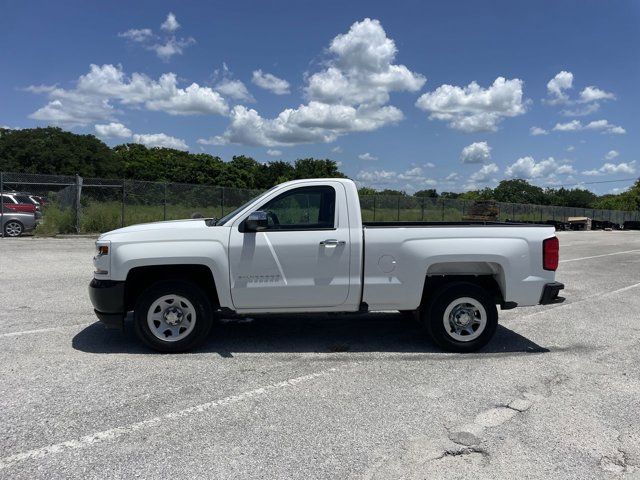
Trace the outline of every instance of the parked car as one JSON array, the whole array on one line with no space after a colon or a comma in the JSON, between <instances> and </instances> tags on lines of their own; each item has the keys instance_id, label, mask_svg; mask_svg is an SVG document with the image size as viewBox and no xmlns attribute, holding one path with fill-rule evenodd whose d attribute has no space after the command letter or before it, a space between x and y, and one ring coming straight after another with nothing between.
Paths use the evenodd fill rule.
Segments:
<instances>
[{"instance_id":1,"label":"parked car","mask_svg":"<svg viewBox=\"0 0 640 480\"><path fill-rule=\"evenodd\" d=\"M436 343L444 349L461 352L475 351L490 341L496 331L498 318L497 304L503 309L561 302L560 292L565 286L554 279L559 259L559 243L552 226L510 224L494 222L362 222L356 185L347 179L310 179L292 181L276 186L220 219L193 219L130 226L101 235L96 243L95 270L89 291L97 317L109 326L122 327L126 312L134 311L134 327L140 339L152 348L165 352L186 351L205 339L213 325L213 312L231 312L242 315L263 313L364 312L380 310L415 312Z\"/></svg>"},{"instance_id":2,"label":"parked car","mask_svg":"<svg viewBox=\"0 0 640 480\"><path fill-rule=\"evenodd\" d=\"M0 222L1 228L0 230L2 235L8 237L18 237L25 233L33 231L37 225L37 221L33 213L11 211L5 210L0 212Z\"/></svg>"},{"instance_id":3,"label":"parked car","mask_svg":"<svg viewBox=\"0 0 640 480\"><path fill-rule=\"evenodd\" d=\"M3 209L16 212L32 213L37 219L41 218L42 214L40 205L33 201L28 195L15 192L2 193L2 199Z\"/></svg>"}]
</instances>

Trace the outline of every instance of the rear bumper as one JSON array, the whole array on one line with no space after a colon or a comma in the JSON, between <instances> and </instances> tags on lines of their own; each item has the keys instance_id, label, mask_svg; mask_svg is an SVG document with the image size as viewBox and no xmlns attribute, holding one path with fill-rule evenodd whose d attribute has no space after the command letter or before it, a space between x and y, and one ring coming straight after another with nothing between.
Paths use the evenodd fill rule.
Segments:
<instances>
[{"instance_id":1,"label":"rear bumper","mask_svg":"<svg viewBox=\"0 0 640 480\"><path fill-rule=\"evenodd\" d=\"M110 328L123 328L125 313L124 298L125 282L93 279L90 283L89 288L89 296L94 308L95 313L100 321Z\"/></svg>"},{"instance_id":2,"label":"rear bumper","mask_svg":"<svg viewBox=\"0 0 640 480\"><path fill-rule=\"evenodd\" d=\"M545 285L543 289L542 295L539 303L543 305L549 304L560 303L564 302L565 298L559 296L560 290L564 289L564 284L557 282L553 282Z\"/></svg>"}]
</instances>

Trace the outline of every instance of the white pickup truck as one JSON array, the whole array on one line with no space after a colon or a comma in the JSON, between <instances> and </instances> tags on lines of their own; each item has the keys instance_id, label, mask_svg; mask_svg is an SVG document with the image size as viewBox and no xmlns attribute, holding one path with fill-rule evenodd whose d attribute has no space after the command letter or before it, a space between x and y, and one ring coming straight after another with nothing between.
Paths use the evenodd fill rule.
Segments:
<instances>
[{"instance_id":1,"label":"white pickup truck","mask_svg":"<svg viewBox=\"0 0 640 480\"><path fill-rule=\"evenodd\" d=\"M95 273L89 289L97 317L109 326L122 328L127 312L133 311L135 331L148 346L163 352L187 351L206 339L218 315L271 313L400 311L417 316L438 346L451 351L467 352L479 349L491 339L497 327L497 304L503 309L560 302L559 292L565 285L554 281L559 255L559 243L551 226L474 222L375 222L363 223L356 186L352 181L340 179L312 179L292 181L276 186L220 219L195 219L135 225L105 233L96 241Z\"/></svg>"}]
</instances>

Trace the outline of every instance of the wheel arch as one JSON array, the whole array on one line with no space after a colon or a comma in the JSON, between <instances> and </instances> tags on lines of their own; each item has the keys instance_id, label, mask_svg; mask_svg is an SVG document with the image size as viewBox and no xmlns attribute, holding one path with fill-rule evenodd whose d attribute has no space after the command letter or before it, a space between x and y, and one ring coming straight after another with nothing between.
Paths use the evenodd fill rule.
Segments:
<instances>
[{"instance_id":1,"label":"wheel arch","mask_svg":"<svg viewBox=\"0 0 640 480\"><path fill-rule=\"evenodd\" d=\"M463 274L455 273L433 274L427 274L424 285L421 302L421 307L427 304L434 294L446 285L453 283L470 283L478 286L486 290L493 299L495 303L500 305L504 308L506 305L503 292L498 279L495 274L491 273Z\"/></svg>"},{"instance_id":2,"label":"wheel arch","mask_svg":"<svg viewBox=\"0 0 640 480\"><path fill-rule=\"evenodd\" d=\"M143 291L153 284L160 281L173 280L189 281L198 285L205 293L211 301L213 308L219 306L219 297L214 277L210 268L206 265L192 264L172 264L168 265L161 265L141 266L130 269L126 277L124 298L126 311L133 310L137 299Z\"/></svg>"}]
</instances>

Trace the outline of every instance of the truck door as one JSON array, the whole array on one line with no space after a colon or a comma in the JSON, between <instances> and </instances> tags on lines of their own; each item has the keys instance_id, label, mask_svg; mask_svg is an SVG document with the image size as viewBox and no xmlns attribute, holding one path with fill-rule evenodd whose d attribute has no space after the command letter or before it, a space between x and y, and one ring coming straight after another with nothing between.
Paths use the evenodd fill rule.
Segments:
<instances>
[{"instance_id":1,"label":"truck door","mask_svg":"<svg viewBox=\"0 0 640 480\"><path fill-rule=\"evenodd\" d=\"M344 304L349 293L350 239L345 191L343 185L336 183L295 187L286 191L267 201L256 209L267 213L268 224L265 230L256 232L243 231L243 222L234 224L231 231L229 252L231 293L234 305L237 309L278 309L302 307L335 307Z\"/></svg>"}]
</instances>

